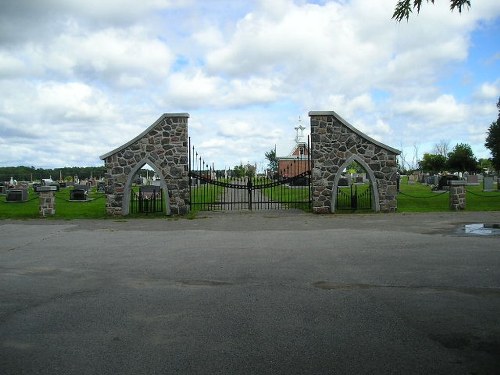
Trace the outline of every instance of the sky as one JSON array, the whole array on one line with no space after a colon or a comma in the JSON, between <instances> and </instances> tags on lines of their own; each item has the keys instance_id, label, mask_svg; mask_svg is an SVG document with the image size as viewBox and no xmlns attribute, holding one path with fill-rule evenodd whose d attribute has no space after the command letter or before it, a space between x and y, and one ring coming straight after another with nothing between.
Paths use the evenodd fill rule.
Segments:
<instances>
[{"instance_id":1,"label":"sky","mask_svg":"<svg viewBox=\"0 0 500 375\"><path fill-rule=\"evenodd\" d=\"M405 162L411 166L426 152L433 152L436 144L444 142L452 149L458 143L469 143L477 159L491 157L484 144L488 127L498 116L497 104L500 93L500 2L496 0L473 1L470 10L449 12L449 0L424 3L421 12L400 23L391 19L396 0L353 0L323 1L291 0L15 0L0 0L0 166L32 166L39 168L105 165L99 157L136 137L165 113L189 113L189 136L201 156L219 169L250 162L262 169L266 167L265 152L276 148L278 156L287 156L292 149L299 119L309 131L309 111L334 111L355 127L376 140L403 151Z\"/></svg>"}]
</instances>

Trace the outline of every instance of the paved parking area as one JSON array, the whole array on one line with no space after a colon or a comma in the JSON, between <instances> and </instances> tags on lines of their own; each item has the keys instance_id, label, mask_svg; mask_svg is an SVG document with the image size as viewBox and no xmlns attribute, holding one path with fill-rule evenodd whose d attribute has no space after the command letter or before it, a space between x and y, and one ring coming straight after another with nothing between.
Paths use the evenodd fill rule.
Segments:
<instances>
[{"instance_id":1,"label":"paved parking area","mask_svg":"<svg viewBox=\"0 0 500 375\"><path fill-rule=\"evenodd\" d=\"M500 236L466 235L463 225L475 223L500 223L500 213L468 213L337 215L318 216L297 212L265 211L255 212L202 214L196 219L121 219L58 221L52 220L0 221L0 373L5 374L305 374L496 374L500 366Z\"/></svg>"}]
</instances>

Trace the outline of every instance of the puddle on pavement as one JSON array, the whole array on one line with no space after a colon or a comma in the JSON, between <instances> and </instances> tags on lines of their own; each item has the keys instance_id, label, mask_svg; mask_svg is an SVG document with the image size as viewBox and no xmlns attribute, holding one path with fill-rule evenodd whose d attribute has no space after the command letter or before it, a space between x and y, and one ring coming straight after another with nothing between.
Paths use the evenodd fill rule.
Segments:
<instances>
[{"instance_id":1,"label":"puddle on pavement","mask_svg":"<svg viewBox=\"0 0 500 375\"><path fill-rule=\"evenodd\" d=\"M463 234L467 235L478 236L500 236L500 224L475 223L471 224L467 224L460 230Z\"/></svg>"}]
</instances>

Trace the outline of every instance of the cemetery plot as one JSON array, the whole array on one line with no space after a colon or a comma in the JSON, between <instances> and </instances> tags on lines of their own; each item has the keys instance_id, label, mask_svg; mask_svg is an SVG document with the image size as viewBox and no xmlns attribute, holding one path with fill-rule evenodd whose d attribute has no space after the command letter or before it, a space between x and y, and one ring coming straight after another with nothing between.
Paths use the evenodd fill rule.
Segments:
<instances>
[{"instance_id":1,"label":"cemetery plot","mask_svg":"<svg viewBox=\"0 0 500 375\"><path fill-rule=\"evenodd\" d=\"M26 202L28 199L28 193L27 189L19 188L21 189L10 189L7 191L6 198L6 202Z\"/></svg>"},{"instance_id":2,"label":"cemetery plot","mask_svg":"<svg viewBox=\"0 0 500 375\"><path fill-rule=\"evenodd\" d=\"M70 191L70 201L87 201L88 199L88 195L89 187L86 185L75 185L73 189L71 190Z\"/></svg>"}]
</instances>

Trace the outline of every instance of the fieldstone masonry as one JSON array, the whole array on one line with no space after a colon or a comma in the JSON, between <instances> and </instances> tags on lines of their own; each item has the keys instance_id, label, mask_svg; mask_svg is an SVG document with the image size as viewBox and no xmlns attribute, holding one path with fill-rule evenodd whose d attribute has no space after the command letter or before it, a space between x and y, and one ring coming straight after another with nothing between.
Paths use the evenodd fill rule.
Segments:
<instances>
[{"instance_id":1,"label":"fieldstone masonry","mask_svg":"<svg viewBox=\"0 0 500 375\"><path fill-rule=\"evenodd\" d=\"M337 196L337 189L342 170L355 160L367 170L367 178L371 181L373 187L372 196L372 204L374 211L393 212L397 210L397 179L398 179L396 158L400 151L374 140L352 126L333 111L323 111L319 112L309 112L311 124L311 148L313 164L312 174L313 194L313 213L326 213L335 212L335 204Z\"/></svg>"},{"instance_id":2,"label":"fieldstone masonry","mask_svg":"<svg viewBox=\"0 0 500 375\"><path fill-rule=\"evenodd\" d=\"M449 206L451 210L458 211L466 209L466 181L460 180L449 180L450 187L449 196Z\"/></svg>"},{"instance_id":3,"label":"fieldstone masonry","mask_svg":"<svg viewBox=\"0 0 500 375\"><path fill-rule=\"evenodd\" d=\"M397 182L398 178L396 156L401 152L372 139L353 127L333 111L326 112L310 112L311 126L311 155L313 163L312 177L313 191L313 213L326 213L335 212L335 205L341 172L354 160L363 166L373 187L372 198L374 211L393 212L397 210ZM160 185L165 197L165 212L169 215L181 215L188 212L189 206L188 113L173 113L162 115L157 121L137 137L120 147L100 157L104 161L107 170L105 191L107 196L106 210L109 215L127 215L129 211L132 180L137 171L147 163L160 178Z\"/></svg>"},{"instance_id":4,"label":"fieldstone masonry","mask_svg":"<svg viewBox=\"0 0 500 375\"><path fill-rule=\"evenodd\" d=\"M38 189L39 197L39 214L43 217L55 215L55 196L54 191L49 187L43 186Z\"/></svg>"},{"instance_id":5,"label":"fieldstone masonry","mask_svg":"<svg viewBox=\"0 0 500 375\"><path fill-rule=\"evenodd\" d=\"M160 178L160 185L165 195L165 211L167 215L181 215L188 212L189 190L188 161L188 121L189 115L185 113L168 113L163 115L152 125L137 137L120 147L100 157L104 161L107 172L105 177L107 198L106 210L109 215L125 215L129 214L130 196L133 175L146 164L150 165Z\"/></svg>"}]
</instances>

